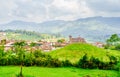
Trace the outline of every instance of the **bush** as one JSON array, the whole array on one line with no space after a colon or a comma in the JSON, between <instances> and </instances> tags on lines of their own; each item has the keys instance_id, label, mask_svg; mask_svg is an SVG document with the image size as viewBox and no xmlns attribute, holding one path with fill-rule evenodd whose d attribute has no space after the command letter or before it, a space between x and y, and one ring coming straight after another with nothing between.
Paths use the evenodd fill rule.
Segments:
<instances>
[{"instance_id":1,"label":"bush","mask_svg":"<svg viewBox=\"0 0 120 77\"><path fill-rule=\"evenodd\" d=\"M99 59L92 56L89 60L86 53L83 57L83 58L80 59L77 65L77 67L84 68L95 69L93 68L106 69L111 69L109 70L113 69L114 71L115 68L116 63L117 65L117 58L113 56L109 56L110 60L110 62L103 62L99 60Z\"/></svg>"},{"instance_id":2,"label":"bush","mask_svg":"<svg viewBox=\"0 0 120 77\"><path fill-rule=\"evenodd\" d=\"M78 63L78 67L85 68L94 69L95 68L99 68L100 61L99 60L99 59L92 57L88 60L88 59L87 55L84 55L82 59L80 59Z\"/></svg>"},{"instance_id":3,"label":"bush","mask_svg":"<svg viewBox=\"0 0 120 77\"><path fill-rule=\"evenodd\" d=\"M69 67L69 66L73 66L69 60L64 60L66 61L62 61L62 66Z\"/></svg>"},{"instance_id":4,"label":"bush","mask_svg":"<svg viewBox=\"0 0 120 77\"><path fill-rule=\"evenodd\" d=\"M79 62L78 60L78 65L77 66L81 68L88 68L88 58L86 53L81 60L80 58Z\"/></svg>"},{"instance_id":5,"label":"bush","mask_svg":"<svg viewBox=\"0 0 120 77\"><path fill-rule=\"evenodd\" d=\"M115 47L115 49L120 51L120 44L117 44Z\"/></svg>"}]
</instances>

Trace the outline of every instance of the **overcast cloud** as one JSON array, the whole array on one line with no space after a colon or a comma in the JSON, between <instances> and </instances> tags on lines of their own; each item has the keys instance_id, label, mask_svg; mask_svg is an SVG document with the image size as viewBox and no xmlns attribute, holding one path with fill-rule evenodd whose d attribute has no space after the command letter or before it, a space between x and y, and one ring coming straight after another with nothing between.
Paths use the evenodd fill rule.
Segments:
<instances>
[{"instance_id":1,"label":"overcast cloud","mask_svg":"<svg viewBox=\"0 0 120 77\"><path fill-rule=\"evenodd\" d=\"M117 17L120 16L120 0L0 0L0 23L3 23L15 20L29 21L36 22L41 22L51 20L72 20L80 18L90 17L97 16Z\"/></svg>"}]
</instances>

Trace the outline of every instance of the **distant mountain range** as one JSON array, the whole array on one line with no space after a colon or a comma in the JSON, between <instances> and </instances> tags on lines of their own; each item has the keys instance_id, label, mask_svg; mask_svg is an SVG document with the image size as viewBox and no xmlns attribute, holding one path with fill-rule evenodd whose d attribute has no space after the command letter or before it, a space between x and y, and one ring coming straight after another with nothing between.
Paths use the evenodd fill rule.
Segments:
<instances>
[{"instance_id":1,"label":"distant mountain range","mask_svg":"<svg viewBox=\"0 0 120 77\"><path fill-rule=\"evenodd\" d=\"M120 17L102 17L98 16L100 17L94 17L84 18L72 21L66 21L60 20L48 21L41 23L30 22L18 21L13 21L6 24L1 24L0 26L0 30L5 30L9 29L14 30L21 30L34 31L42 33L59 33L67 37L70 35L71 35L75 37L80 36L85 38L89 41L106 41L104 40L110 36L110 35L115 33L120 34Z\"/></svg>"}]
</instances>

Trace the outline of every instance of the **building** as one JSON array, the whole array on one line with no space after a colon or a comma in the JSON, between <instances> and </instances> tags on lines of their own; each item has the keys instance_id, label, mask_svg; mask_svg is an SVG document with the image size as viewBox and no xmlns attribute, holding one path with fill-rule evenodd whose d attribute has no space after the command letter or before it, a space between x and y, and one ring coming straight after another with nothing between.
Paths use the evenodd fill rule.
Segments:
<instances>
[{"instance_id":1,"label":"building","mask_svg":"<svg viewBox=\"0 0 120 77\"><path fill-rule=\"evenodd\" d=\"M85 39L81 37L74 38L71 36L69 36L69 43L86 43Z\"/></svg>"},{"instance_id":2,"label":"building","mask_svg":"<svg viewBox=\"0 0 120 77\"><path fill-rule=\"evenodd\" d=\"M93 45L99 47L99 48L103 48L104 46L104 44L100 42L96 42L94 43L93 44Z\"/></svg>"},{"instance_id":3,"label":"building","mask_svg":"<svg viewBox=\"0 0 120 77\"><path fill-rule=\"evenodd\" d=\"M12 49L13 45L15 42L13 41L7 41L5 45L4 44L5 48L5 51Z\"/></svg>"},{"instance_id":4,"label":"building","mask_svg":"<svg viewBox=\"0 0 120 77\"><path fill-rule=\"evenodd\" d=\"M52 46L52 42L42 41L44 42L39 43L42 45L39 46L41 50L45 51L49 51L53 50L54 47Z\"/></svg>"}]
</instances>

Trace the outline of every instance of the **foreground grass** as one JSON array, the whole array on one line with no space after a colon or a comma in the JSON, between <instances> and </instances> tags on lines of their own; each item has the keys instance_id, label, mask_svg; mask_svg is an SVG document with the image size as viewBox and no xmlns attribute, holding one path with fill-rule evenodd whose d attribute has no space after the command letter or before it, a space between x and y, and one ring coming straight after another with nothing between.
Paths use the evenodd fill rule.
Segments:
<instances>
[{"instance_id":1,"label":"foreground grass","mask_svg":"<svg viewBox=\"0 0 120 77\"><path fill-rule=\"evenodd\" d=\"M117 73L116 71L108 70L104 70L92 69L94 70L86 69L80 69L71 67L63 68L53 68L37 67L24 67L23 70L24 77L117 77ZM0 66L0 77L16 77L16 76L19 72L20 68L19 66Z\"/></svg>"}]
</instances>

